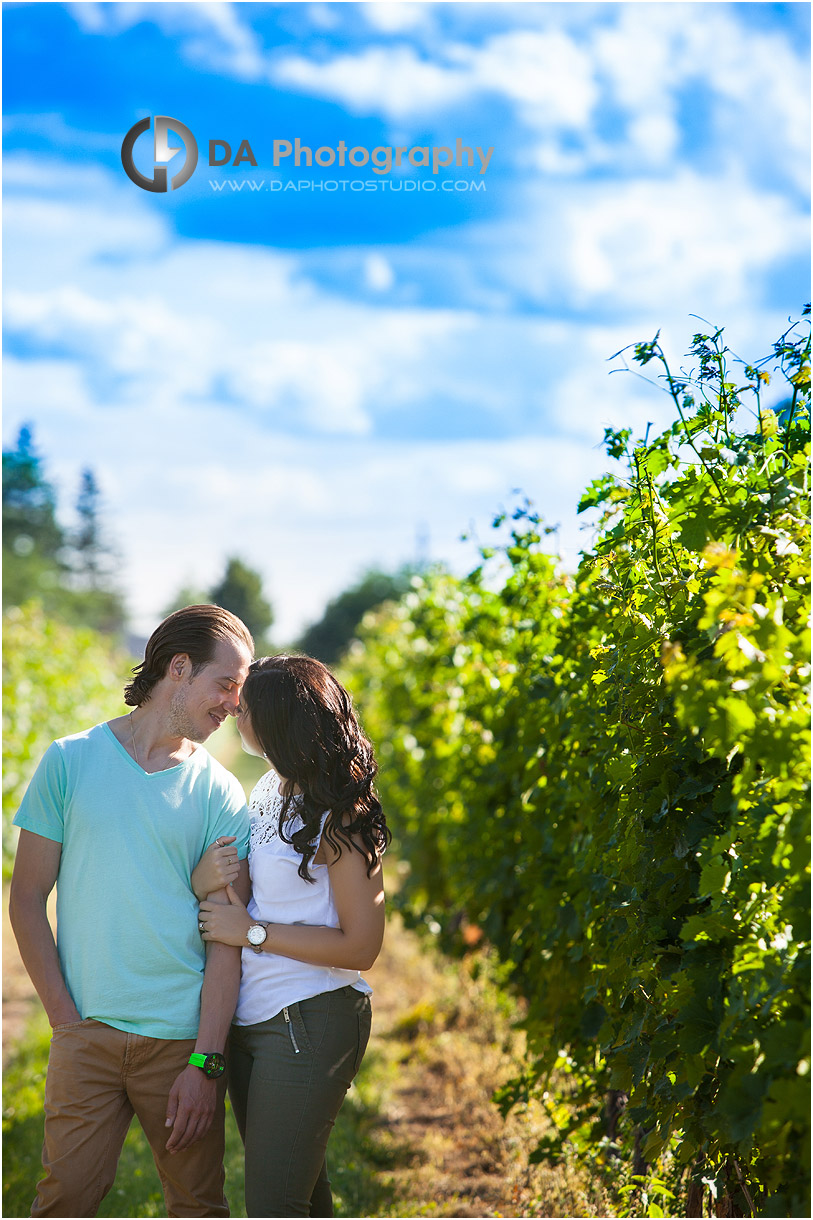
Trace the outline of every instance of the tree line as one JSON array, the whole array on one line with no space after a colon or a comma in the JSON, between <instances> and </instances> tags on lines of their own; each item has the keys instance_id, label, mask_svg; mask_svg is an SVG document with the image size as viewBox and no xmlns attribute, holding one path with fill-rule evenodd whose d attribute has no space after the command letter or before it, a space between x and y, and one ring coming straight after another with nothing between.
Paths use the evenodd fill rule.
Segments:
<instances>
[{"instance_id":1,"label":"tree line","mask_svg":"<svg viewBox=\"0 0 813 1220\"><path fill-rule=\"evenodd\" d=\"M93 468L83 468L73 506L73 524L61 524L57 493L34 441L33 428L29 423L20 428L14 445L3 450L3 606L8 609L35 600L46 614L70 625L93 629L121 640L127 627L127 609L122 587L122 561L105 520L103 497ZM415 567L406 564L390 572L371 568L328 603L322 614L289 646L315 656L329 665L337 663L358 633L364 614L388 600L397 600L407 589ZM238 615L248 625L260 652L275 650L271 631L274 621L274 609L264 590L262 575L239 555L227 555L221 577L208 588L183 587L157 614L167 614L182 606L202 602L216 603Z\"/></svg>"}]
</instances>

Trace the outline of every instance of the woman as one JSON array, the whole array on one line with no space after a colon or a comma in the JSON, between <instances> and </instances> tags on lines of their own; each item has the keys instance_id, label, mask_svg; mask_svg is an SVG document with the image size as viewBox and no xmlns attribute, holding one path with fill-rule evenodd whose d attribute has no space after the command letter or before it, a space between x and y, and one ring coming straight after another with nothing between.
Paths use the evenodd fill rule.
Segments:
<instances>
[{"instance_id":1,"label":"woman","mask_svg":"<svg viewBox=\"0 0 813 1220\"><path fill-rule=\"evenodd\" d=\"M358 971L372 967L383 940L384 912L381 859L390 837L372 782L377 771L371 744L362 733L346 691L324 665L310 657L281 655L253 662L243 688L237 718L244 749L267 759L271 769L252 790L249 865L252 897L241 891L235 852L227 839L207 851L193 874L193 886L199 898L227 884L230 904L200 903L202 938L244 947L240 993L229 1045L228 1082L233 1108L245 1147L246 1208L249 1216L331 1216L334 1212L324 1153L332 1125L363 1057L370 1031L370 989Z\"/></svg>"}]
</instances>

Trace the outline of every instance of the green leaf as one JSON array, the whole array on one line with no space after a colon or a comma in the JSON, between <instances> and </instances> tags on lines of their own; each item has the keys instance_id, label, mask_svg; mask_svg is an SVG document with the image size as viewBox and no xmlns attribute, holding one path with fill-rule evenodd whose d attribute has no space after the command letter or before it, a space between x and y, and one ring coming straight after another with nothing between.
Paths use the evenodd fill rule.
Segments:
<instances>
[{"instance_id":1,"label":"green leaf","mask_svg":"<svg viewBox=\"0 0 813 1220\"><path fill-rule=\"evenodd\" d=\"M680 544L688 550L696 552L702 551L706 546L709 536L706 519L702 516L695 515L687 518L682 522L679 537Z\"/></svg>"}]
</instances>

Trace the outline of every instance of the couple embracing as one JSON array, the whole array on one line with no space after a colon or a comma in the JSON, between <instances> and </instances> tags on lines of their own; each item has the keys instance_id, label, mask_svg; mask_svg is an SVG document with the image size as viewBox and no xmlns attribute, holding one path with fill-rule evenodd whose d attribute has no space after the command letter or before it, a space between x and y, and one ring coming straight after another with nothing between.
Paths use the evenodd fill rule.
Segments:
<instances>
[{"instance_id":1,"label":"couple embracing","mask_svg":"<svg viewBox=\"0 0 813 1220\"><path fill-rule=\"evenodd\" d=\"M120 1151L134 1113L152 1148L169 1216L228 1216L223 1167L225 1084L245 1146L246 1203L248 1216L331 1216L333 1211L325 1154L331 1127L364 1054L370 1030L370 989L359 972L372 966L382 943L385 913L380 859L390 836L372 784L377 767L346 692L326 667L311 658L283 655L252 662L253 641L243 622L218 606L179 609L157 627L124 695L131 713L54 742L43 757L14 819L20 830L9 912L23 959L53 1028L45 1093L44 1175L31 1211L34 1216L93 1216L113 1183ZM270 763L247 805L239 784L201 745L229 715L235 715L245 749ZM57 884L57 941L45 913L48 895Z\"/></svg>"}]
</instances>

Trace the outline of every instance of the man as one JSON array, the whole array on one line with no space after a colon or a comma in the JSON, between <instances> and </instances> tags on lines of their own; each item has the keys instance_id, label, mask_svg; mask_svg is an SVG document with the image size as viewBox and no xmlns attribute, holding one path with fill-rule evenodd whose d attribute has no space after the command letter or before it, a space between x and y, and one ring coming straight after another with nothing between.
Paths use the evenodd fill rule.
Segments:
<instances>
[{"instance_id":1,"label":"man","mask_svg":"<svg viewBox=\"0 0 813 1220\"><path fill-rule=\"evenodd\" d=\"M218 606L190 606L167 617L154 632L124 696L131 713L52 743L41 761L14 820L21 829L11 889L10 915L21 954L53 1028L45 1095L44 1169L31 1215L93 1217L113 1182L124 1137L135 1112L151 1145L170 1216L229 1216L223 1189L224 1100L223 1051L239 988L240 949L201 942L190 875L205 849L222 835L236 835L235 853L246 858L249 818L241 785L200 746L236 708L253 652L253 641L243 622ZM57 938L55 943L45 904L57 884Z\"/></svg>"}]
</instances>

